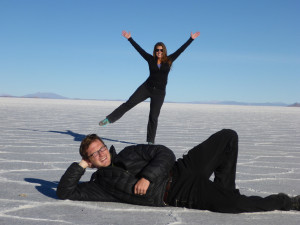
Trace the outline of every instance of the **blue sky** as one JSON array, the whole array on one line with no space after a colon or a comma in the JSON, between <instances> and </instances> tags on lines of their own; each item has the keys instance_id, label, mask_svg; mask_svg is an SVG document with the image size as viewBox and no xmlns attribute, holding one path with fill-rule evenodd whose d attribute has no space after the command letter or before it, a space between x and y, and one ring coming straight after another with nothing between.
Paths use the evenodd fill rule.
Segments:
<instances>
[{"instance_id":1,"label":"blue sky","mask_svg":"<svg viewBox=\"0 0 300 225\"><path fill-rule=\"evenodd\" d=\"M194 0L179 1L175 0L158 1L154 0L148 1L136 0L132 1L114 0L0 0L0 25L1 29L0 40L0 94L7 94L19 96L37 92L53 92L70 98L126 100L149 75L148 66L144 60L121 34L122 30L130 31L134 40L147 51L151 53L156 42L162 41L166 44L169 54L176 50L189 38L191 32L201 31L201 34L175 62L169 75L166 100L183 102L194 101L230 100L255 103L272 102L294 103L300 101L300 0L214 0L210 1Z\"/></svg>"}]
</instances>

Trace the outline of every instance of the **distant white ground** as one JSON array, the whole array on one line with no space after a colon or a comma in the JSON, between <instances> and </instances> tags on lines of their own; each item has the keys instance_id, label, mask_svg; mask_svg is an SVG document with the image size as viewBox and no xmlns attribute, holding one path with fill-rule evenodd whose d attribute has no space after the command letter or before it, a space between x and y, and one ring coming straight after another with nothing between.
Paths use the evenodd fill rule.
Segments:
<instances>
[{"instance_id":1,"label":"distant white ground","mask_svg":"<svg viewBox=\"0 0 300 225\"><path fill-rule=\"evenodd\" d=\"M203 224L207 225L224 224L299 224L300 218L300 212L292 211L286 212L278 211L262 213L234 214L223 214L204 211L170 207L161 208L153 207L146 207L117 203L67 201L57 200L55 193L57 183L68 166L74 161L80 161L78 150L81 139L88 133L96 133L104 139L107 145L114 145L118 152L131 143L145 143L147 122L149 110L149 103L145 102L140 104L115 123L102 128L98 127L97 123L118 106L121 102L100 101L0 98L0 225L37 224L88 224L140 224L144 225L161 224ZM230 128L235 130L239 133L240 148L237 171L237 184L242 194L266 196L273 193L284 192L291 195L300 195L300 108L208 105L164 103L159 120L156 142L172 149L177 157L204 140L213 133L223 128ZM88 169L82 180L88 180L93 170Z\"/></svg>"}]
</instances>

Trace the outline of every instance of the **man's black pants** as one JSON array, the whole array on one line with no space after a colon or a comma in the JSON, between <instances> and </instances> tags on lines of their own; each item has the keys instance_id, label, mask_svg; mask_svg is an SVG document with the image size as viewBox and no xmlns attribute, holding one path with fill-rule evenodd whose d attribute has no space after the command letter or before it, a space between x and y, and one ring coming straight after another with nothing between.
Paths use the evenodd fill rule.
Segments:
<instances>
[{"instance_id":1,"label":"man's black pants","mask_svg":"<svg viewBox=\"0 0 300 225\"><path fill-rule=\"evenodd\" d=\"M291 201L289 197L283 194L273 195L264 198L257 196L249 196L241 195L235 186L236 167L238 152L238 136L236 132L228 129L224 129L214 134L205 141L192 149L189 152L176 162L173 171L173 182L168 197L168 203L173 206L183 207L206 210L217 212L230 213L252 212L278 210L289 210L291 207ZM214 173L214 182L209 179Z\"/></svg>"},{"instance_id":2,"label":"man's black pants","mask_svg":"<svg viewBox=\"0 0 300 225\"><path fill-rule=\"evenodd\" d=\"M147 129L147 142L151 142L154 143L155 139L158 121L159 114L164 101L165 96L165 92L166 91L155 88L148 87L144 82L132 95L126 102L122 104L109 115L107 117L110 122L113 123L122 117L124 114L135 106L148 98L150 98L150 109L148 122Z\"/></svg>"}]
</instances>

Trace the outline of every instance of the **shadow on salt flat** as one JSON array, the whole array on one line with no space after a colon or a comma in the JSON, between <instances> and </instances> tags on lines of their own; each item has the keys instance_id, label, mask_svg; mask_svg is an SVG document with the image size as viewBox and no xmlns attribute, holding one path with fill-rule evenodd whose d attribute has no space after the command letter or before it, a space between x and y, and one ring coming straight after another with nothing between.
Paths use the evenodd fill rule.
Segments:
<instances>
[{"instance_id":1,"label":"shadow on salt flat","mask_svg":"<svg viewBox=\"0 0 300 225\"><path fill-rule=\"evenodd\" d=\"M84 138L87 135L81 134L80 134L73 132L69 130L65 131L67 132L57 131L47 131L50 132L55 133L66 134L74 137L74 141L78 141L81 142ZM124 141L118 140L102 137L99 137L103 140L109 141L122 143L129 144L136 144L138 143Z\"/></svg>"},{"instance_id":2,"label":"shadow on salt flat","mask_svg":"<svg viewBox=\"0 0 300 225\"><path fill-rule=\"evenodd\" d=\"M48 132L62 134L70 135L70 136L74 137L74 141L78 141L80 142L84 139L86 135L73 132L69 130L65 130L67 131L46 131Z\"/></svg>"},{"instance_id":3,"label":"shadow on salt flat","mask_svg":"<svg viewBox=\"0 0 300 225\"><path fill-rule=\"evenodd\" d=\"M32 178L24 178L25 181L30 183L34 183L38 185L34 187L39 191L39 192L46 196L50 198L57 199L58 199L56 195L56 190L58 183L59 182L53 182L40 179Z\"/></svg>"},{"instance_id":4,"label":"shadow on salt flat","mask_svg":"<svg viewBox=\"0 0 300 225\"><path fill-rule=\"evenodd\" d=\"M30 130L32 131L39 132L46 132L62 134L69 135L73 137L75 142L76 141L81 142L86 136L86 134L84 134L76 133L70 130L62 131L52 131L54 130L46 131L35 130L37 129L34 130ZM131 144L135 145L139 143L119 140L113 139L102 137L100 137L102 140L107 141L122 143L127 144ZM24 130L29 130L27 129L21 129Z\"/></svg>"}]
</instances>

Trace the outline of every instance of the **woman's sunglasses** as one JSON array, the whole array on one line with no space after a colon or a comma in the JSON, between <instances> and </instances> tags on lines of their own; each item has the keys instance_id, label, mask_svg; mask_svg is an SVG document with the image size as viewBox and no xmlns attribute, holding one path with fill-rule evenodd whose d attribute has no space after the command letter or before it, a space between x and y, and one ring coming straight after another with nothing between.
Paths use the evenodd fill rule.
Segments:
<instances>
[{"instance_id":1,"label":"woman's sunglasses","mask_svg":"<svg viewBox=\"0 0 300 225\"><path fill-rule=\"evenodd\" d=\"M159 52L159 51L163 52L163 49L155 49L155 52Z\"/></svg>"}]
</instances>

